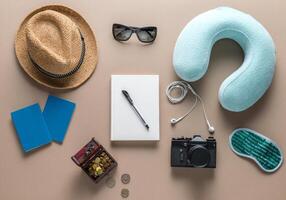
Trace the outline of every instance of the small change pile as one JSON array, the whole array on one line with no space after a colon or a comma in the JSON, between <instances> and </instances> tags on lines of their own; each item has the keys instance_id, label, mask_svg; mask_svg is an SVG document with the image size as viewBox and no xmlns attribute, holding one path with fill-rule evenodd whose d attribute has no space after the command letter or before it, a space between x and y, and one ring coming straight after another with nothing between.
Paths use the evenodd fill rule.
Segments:
<instances>
[{"instance_id":1,"label":"small change pile","mask_svg":"<svg viewBox=\"0 0 286 200\"><path fill-rule=\"evenodd\" d=\"M90 175L95 177L100 175L104 173L111 165L113 162L111 158L104 152L102 152L99 156L94 159L89 165L88 170Z\"/></svg>"}]
</instances>

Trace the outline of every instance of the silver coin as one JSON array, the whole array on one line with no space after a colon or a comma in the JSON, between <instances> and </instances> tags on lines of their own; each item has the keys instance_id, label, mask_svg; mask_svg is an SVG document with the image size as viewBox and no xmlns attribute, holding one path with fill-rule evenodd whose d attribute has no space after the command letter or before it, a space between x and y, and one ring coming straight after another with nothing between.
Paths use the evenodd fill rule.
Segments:
<instances>
[{"instance_id":1,"label":"silver coin","mask_svg":"<svg viewBox=\"0 0 286 200\"><path fill-rule=\"evenodd\" d=\"M116 182L116 180L112 177L108 177L105 181L105 185L109 188L113 188L115 186Z\"/></svg>"},{"instance_id":2,"label":"silver coin","mask_svg":"<svg viewBox=\"0 0 286 200\"><path fill-rule=\"evenodd\" d=\"M131 178L129 174L124 174L121 176L121 180L123 184L128 184L129 183Z\"/></svg>"},{"instance_id":3,"label":"silver coin","mask_svg":"<svg viewBox=\"0 0 286 200\"><path fill-rule=\"evenodd\" d=\"M129 195L129 190L125 188L121 190L121 195L123 198L127 198Z\"/></svg>"}]
</instances>

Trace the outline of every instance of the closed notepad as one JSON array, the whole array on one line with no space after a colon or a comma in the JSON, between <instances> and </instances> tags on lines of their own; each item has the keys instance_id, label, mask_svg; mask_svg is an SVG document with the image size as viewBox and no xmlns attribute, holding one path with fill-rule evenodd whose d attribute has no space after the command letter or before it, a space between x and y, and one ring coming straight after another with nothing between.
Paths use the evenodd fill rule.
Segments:
<instances>
[{"instance_id":1,"label":"closed notepad","mask_svg":"<svg viewBox=\"0 0 286 200\"><path fill-rule=\"evenodd\" d=\"M72 102L53 96L49 95L43 113L44 118L48 127L50 133L53 140L57 142L62 143L66 134L69 124L73 114L75 108L75 104Z\"/></svg>"},{"instance_id":2,"label":"closed notepad","mask_svg":"<svg viewBox=\"0 0 286 200\"><path fill-rule=\"evenodd\" d=\"M155 141L160 139L159 128L159 75L112 75L111 86L111 141L137 141L141 140L146 141ZM138 116L128 102L122 93L122 89L128 91L128 92L134 103L134 104L146 122L149 126L149 130L144 126Z\"/></svg>"},{"instance_id":3,"label":"closed notepad","mask_svg":"<svg viewBox=\"0 0 286 200\"><path fill-rule=\"evenodd\" d=\"M39 104L34 104L32 105L13 112L11 114L12 120L16 130L19 139L23 149L26 152L30 151L34 149L42 146L51 142L51 138L49 134L49 131L43 117Z\"/></svg>"}]
</instances>

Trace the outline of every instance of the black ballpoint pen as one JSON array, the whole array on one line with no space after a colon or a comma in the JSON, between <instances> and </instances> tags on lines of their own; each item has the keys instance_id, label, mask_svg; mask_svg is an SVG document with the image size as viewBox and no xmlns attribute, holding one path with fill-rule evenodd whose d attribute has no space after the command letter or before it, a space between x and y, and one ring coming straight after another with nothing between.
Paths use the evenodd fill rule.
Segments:
<instances>
[{"instance_id":1,"label":"black ballpoint pen","mask_svg":"<svg viewBox=\"0 0 286 200\"><path fill-rule=\"evenodd\" d=\"M124 95L127 100L138 116L142 122L144 126L148 129L149 129L149 126L146 122L142 116L139 112L137 108L135 106L132 99L131 98L129 94L126 90L122 90L123 95Z\"/></svg>"}]
</instances>

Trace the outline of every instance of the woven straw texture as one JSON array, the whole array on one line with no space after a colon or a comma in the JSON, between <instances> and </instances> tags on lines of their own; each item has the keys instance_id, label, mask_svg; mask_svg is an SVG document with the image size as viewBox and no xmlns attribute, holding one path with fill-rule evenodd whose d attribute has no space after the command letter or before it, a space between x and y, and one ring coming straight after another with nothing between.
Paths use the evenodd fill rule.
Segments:
<instances>
[{"instance_id":1,"label":"woven straw texture","mask_svg":"<svg viewBox=\"0 0 286 200\"><path fill-rule=\"evenodd\" d=\"M67 7L59 5L50 5L37 9L28 15L21 24L16 36L15 45L15 52L21 67L30 77L40 84L49 88L62 90L76 88L85 82L92 74L96 68L97 60L97 47L95 37L91 29L87 23L78 13ZM38 70L33 64L29 56L30 55L34 61L44 69L49 72L62 74L71 71L77 64L79 60L82 48L80 37L80 32L84 39L86 49L83 62L77 72L65 78L52 78L47 76ZM58 28L53 28L54 25Z\"/></svg>"}]
</instances>

